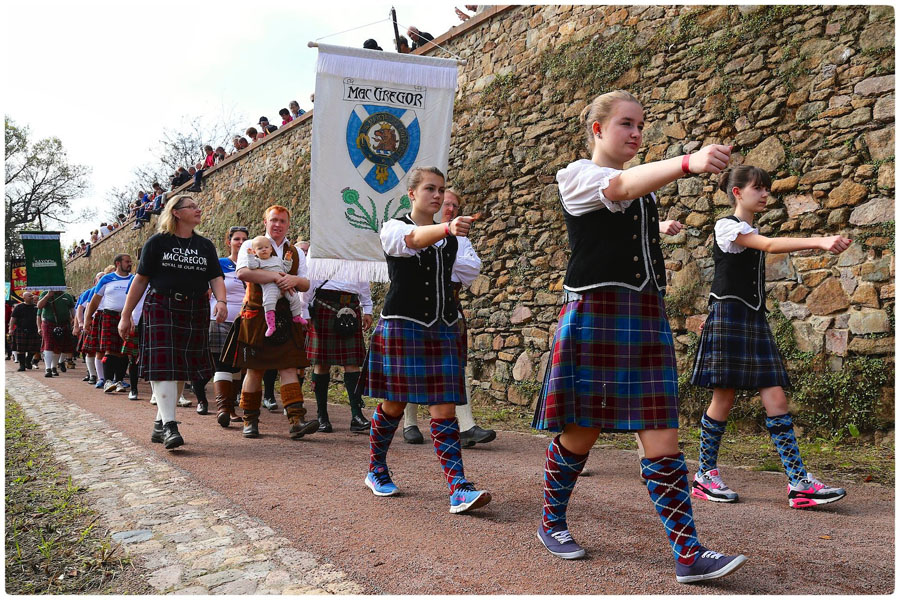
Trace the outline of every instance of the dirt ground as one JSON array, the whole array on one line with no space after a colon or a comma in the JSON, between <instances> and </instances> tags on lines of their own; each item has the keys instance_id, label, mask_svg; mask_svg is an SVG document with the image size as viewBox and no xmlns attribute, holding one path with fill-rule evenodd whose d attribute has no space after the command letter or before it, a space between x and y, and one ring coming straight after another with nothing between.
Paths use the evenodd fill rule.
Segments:
<instances>
[{"instance_id":1,"label":"dirt ground","mask_svg":"<svg viewBox=\"0 0 900 600\"><path fill-rule=\"evenodd\" d=\"M141 402L129 402L125 394L106 395L82 382L82 368L53 379L43 379L43 370L28 373L203 483L306 549L332 562L375 594L886 594L894 590L894 490L875 484L828 481L848 488L847 499L815 510L799 511L787 508L785 475L730 468L728 484L742 495L740 504L722 505L696 501L694 510L701 542L716 551L747 554L748 564L732 576L710 584L687 586L675 583L673 557L640 476L636 452L611 449L594 450L587 464L589 475L579 482L569 508L570 529L589 554L581 561L565 561L547 554L535 536L541 509L542 470L547 438L525 433L500 432L495 442L463 452L467 477L494 495L492 504L469 515L450 515L446 485L431 445L410 446L397 434L387 459L402 496L375 498L363 483L368 461L367 436L349 434L349 408L335 405L329 409L335 432L290 441L284 415L263 411L260 439L244 440L238 427L220 429L213 416L197 416L194 406L177 410L185 446L172 453L149 441L155 410L149 403L149 384L140 385Z\"/></svg>"}]
</instances>

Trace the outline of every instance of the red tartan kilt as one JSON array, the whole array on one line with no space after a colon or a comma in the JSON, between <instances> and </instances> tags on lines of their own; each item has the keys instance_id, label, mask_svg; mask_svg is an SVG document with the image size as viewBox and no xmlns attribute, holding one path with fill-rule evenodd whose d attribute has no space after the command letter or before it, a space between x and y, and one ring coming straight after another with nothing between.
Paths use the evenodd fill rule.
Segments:
<instances>
[{"instance_id":1,"label":"red tartan kilt","mask_svg":"<svg viewBox=\"0 0 900 600\"><path fill-rule=\"evenodd\" d=\"M97 344L97 351L117 354L121 352L123 342L118 332L118 326L121 315L119 312L105 310L101 312L100 321L100 326Z\"/></svg>"},{"instance_id":2,"label":"red tartan kilt","mask_svg":"<svg viewBox=\"0 0 900 600\"><path fill-rule=\"evenodd\" d=\"M86 324L83 334L83 339L80 351L87 355L94 355L98 350L98 344L99 324L101 315L99 311L94 313L91 322Z\"/></svg>"},{"instance_id":3,"label":"red tartan kilt","mask_svg":"<svg viewBox=\"0 0 900 600\"><path fill-rule=\"evenodd\" d=\"M124 340L121 349L121 354L122 354L131 358L135 361L138 359L140 351L139 342L139 332L136 326L133 334L129 334Z\"/></svg>"},{"instance_id":4,"label":"red tartan kilt","mask_svg":"<svg viewBox=\"0 0 900 600\"><path fill-rule=\"evenodd\" d=\"M137 362L141 378L151 381L195 381L211 378L214 373L214 366L208 343L209 317L209 301L202 295L181 301L149 291L145 300L141 319L140 352Z\"/></svg>"},{"instance_id":5,"label":"red tartan kilt","mask_svg":"<svg viewBox=\"0 0 900 600\"><path fill-rule=\"evenodd\" d=\"M357 299L356 302L347 306L355 311L359 320L359 327L353 335L348 337L342 337L333 328L335 312L325 307L317 306L309 323L306 342L308 358L311 364L316 365L362 366L365 359L366 350L362 330L362 313Z\"/></svg>"},{"instance_id":6,"label":"red tartan kilt","mask_svg":"<svg viewBox=\"0 0 900 600\"><path fill-rule=\"evenodd\" d=\"M13 333L13 339L15 351L25 353L40 351L42 343L40 334L35 330L24 330L18 326Z\"/></svg>"},{"instance_id":7,"label":"red tartan kilt","mask_svg":"<svg viewBox=\"0 0 900 600\"><path fill-rule=\"evenodd\" d=\"M68 324L63 325L64 333L62 339L57 339L53 334L53 330L58 324L43 320L41 326L42 338L43 338L41 350L52 352L56 354L65 353L73 353L74 349L74 342L72 334Z\"/></svg>"}]
</instances>

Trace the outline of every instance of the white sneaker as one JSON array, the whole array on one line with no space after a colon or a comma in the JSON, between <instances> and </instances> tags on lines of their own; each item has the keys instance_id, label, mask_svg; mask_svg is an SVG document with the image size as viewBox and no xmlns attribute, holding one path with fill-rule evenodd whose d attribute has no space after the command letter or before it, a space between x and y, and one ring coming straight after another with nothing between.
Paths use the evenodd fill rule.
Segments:
<instances>
[{"instance_id":1,"label":"white sneaker","mask_svg":"<svg viewBox=\"0 0 900 600\"><path fill-rule=\"evenodd\" d=\"M177 400L177 405L180 407L189 407L192 405L192 401L188 400L182 396Z\"/></svg>"},{"instance_id":2,"label":"white sneaker","mask_svg":"<svg viewBox=\"0 0 900 600\"><path fill-rule=\"evenodd\" d=\"M138 400L138 397L137 390L133 388L129 390L128 399L131 400Z\"/></svg>"},{"instance_id":3,"label":"white sneaker","mask_svg":"<svg viewBox=\"0 0 900 600\"><path fill-rule=\"evenodd\" d=\"M152 405L156 405L157 403L155 394L153 394L152 396L151 394L150 403Z\"/></svg>"}]
</instances>

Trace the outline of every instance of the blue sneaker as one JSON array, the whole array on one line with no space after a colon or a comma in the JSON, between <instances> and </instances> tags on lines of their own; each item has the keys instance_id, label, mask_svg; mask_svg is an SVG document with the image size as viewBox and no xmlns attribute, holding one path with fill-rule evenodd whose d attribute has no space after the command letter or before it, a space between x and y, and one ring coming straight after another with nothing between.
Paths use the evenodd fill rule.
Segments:
<instances>
[{"instance_id":1,"label":"blue sneaker","mask_svg":"<svg viewBox=\"0 0 900 600\"><path fill-rule=\"evenodd\" d=\"M747 558L743 555L726 556L722 554L708 549L700 545L697 549L696 559L692 565L685 565L676 560L676 580L680 583L690 583L714 579L723 577L735 571L745 563Z\"/></svg>"},{"instance_id":2,"label":"blue sneaker","mask_svg":"<svg viewBox=\"0 0 900 600\"><path fill-rule=\"evenodd\" d=\"M487 504L491 501L492 497L489 492L476 490L473 484L467 482L457 487L455 491L451 494L450 503L450 513L461 513L481 507Z\"/></svg>"},{"instance_id":3,"label":"blue sneaker","mask_svg":"<svg viewBox=\"0 0 900 600\"><path fill-rule=\"evenodd\" d=\"M539 539L550 553L558 557L571 560L583 557L585 553L584 549L572 539L571 535L567 529L547 532L544 531L543 525L539 525L537 535Z\"/></svg>"},{"instance_id":4,"label":"blue sneaker","mask_svg":"<svg viewBox=\"0 0 900 600\"><path fill-rule=\"evenodd\" d=\"M103 389L105 385L105 379L98 379L97 383L95 384L95 388L98 389Z\"/></svg>"},{"instance_id":5,"label":"blue sneaker","mask_svg":"<svg viewBox=\"0 0 900 600\"><path fill-rule=\"evenodd\" d=\"M391 496L397 494L399 491L398 487L392 482L388 469L384 466L378 466L375 470L368 473L365 479L365 483L372 491L375 496Z\"/></svg>"}]
</instances>

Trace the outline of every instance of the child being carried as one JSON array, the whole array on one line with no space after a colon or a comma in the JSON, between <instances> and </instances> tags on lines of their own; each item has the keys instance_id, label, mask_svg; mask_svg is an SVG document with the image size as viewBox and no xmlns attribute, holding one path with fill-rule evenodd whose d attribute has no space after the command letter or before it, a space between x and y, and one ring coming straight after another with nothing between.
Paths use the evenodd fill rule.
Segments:
<instances>
[{"instance_id":1,"label":"child being carried","mask_svg":"<svg viewBox=\"0 0 900 600\"><path fill-rule=\"evenodd\" d=\"M270 240L264 236L258 236L252 240L251 247L248 251L248 268L253 270L258 269L275 272L286 272L292 267L292 255L290 250L286 251L283 259L279 258L275 253ZM302 316L302 300L297 292L284 294L275 282L261 284L263 298L262 303L264 308L267 327L264 337L271 337L275 331L275 309L277 301L283 296L288 299L294 323L306 324L306 320Z\"/></svg>"}]
</instances>

